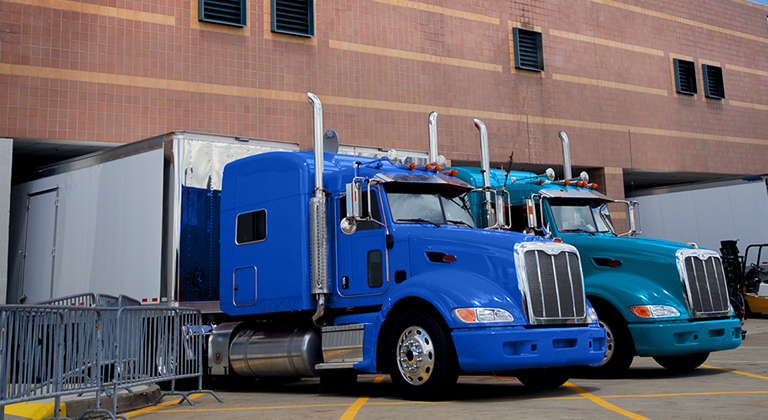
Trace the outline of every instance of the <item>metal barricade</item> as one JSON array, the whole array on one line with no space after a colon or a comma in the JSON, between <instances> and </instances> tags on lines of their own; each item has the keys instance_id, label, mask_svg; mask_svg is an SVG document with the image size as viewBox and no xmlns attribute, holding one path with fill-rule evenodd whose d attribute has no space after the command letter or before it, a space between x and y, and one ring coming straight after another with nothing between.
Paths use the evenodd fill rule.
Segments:
<instances>
[{"instance_id":1,"label":"metal barricade","mask_svg":"<svg viewBox=\"0 0 768 420\"><path fill-rule=\"evenodd\" d=\"M117 414L118 390L165 381L171 381L171 390L163 394L158 401L169 394L182 396L180 403L185 401L194 406L188 396L194 393L207 393L222 401L214 392L202 389L204 327L199 310L186 308L127 306L135 302L129 298L99 299L95 293L59 299L65 306L48 304L35 306L9 305L0 306L0 420L4 418L4 405L47 398L55 398L54 415L59 418L60 396L93 392L96 396L96 408L83 412L81 418L96 412L115 418L126 418ZM185 394L175 390L175 380L197 377L198 389ZM101 393L109 393L113 397L111 411L101 408ZM107 307L91 307L99 302Z\"/></svg>"},{"instance_id":2,"label":"metal barricade","mask_svg":"<svg viewBox=\"0 0 768 420\"><path fill-rule=\"evenodd\" d=\"M78 307L97 307L101 308L110 307L141 306L141 302L137 300L124 295L115 296L106 294L88 293L83 293L42 301L34 304L37 305L73 306Z\"/></svg>"},{"instance_id":3,"label":"metal barricade","mask_svg":"<svg viewBox=\"0 0 768 420\"><path fill-rule=\"evenodd\" d=\"M31 401L43 398L55 398L54 417L59 417L60 397L64 395L98 391L100 387L99 354L99 336L100 314L95 308L75 308L55 306L35 306L5 305L0 307L0 403L0 419L4 414L4 408L7 404Z\"/></svg>"},{"instance_id":4,"label":"metal barricade","mask_svg":"<svg viewBox=\"0 0 768 420\"><path fill-rule=\"evenodd\" d=\"M119 389L136 385L166 381L172 381L171 389L160 396L158 402L168 395L177 395L182 397L181 402L186 401L191 405L195 404L187 397L194 393L206 393L212 395L217 401L223 402L214 392L202 389L203 357L203 339L200 310L187 308L147 307L123 307L117 311L117 322L119 329L116 338L116 350L115 377L112 383L113 393ZM175 381L186 378L198 378L198 389L185 394L175 390ZM116 400L113 400L113 411L116 410Z\"/></svg>"}]
</instances>

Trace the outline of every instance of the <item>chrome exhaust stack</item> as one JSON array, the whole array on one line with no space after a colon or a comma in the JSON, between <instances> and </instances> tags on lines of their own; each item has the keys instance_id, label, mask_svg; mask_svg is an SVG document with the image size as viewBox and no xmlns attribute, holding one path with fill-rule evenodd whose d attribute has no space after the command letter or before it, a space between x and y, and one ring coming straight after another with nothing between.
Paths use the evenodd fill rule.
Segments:
<instances>
[{"instance_id":1,"label":"chrome exhaust stack","mask_svg":"<svg viewBox=\"0 0 768 420\"><path fill-rule=\"evenodd\" d=\"M488 140L488 136L486 127L484 123L478 119L474 119L474 125L480 131L481 149L481 167L483 178L483 189L485 190L486 220L488 228L496 225L496 219L495 210L491 199L490 186L490 164Z\"/></svg>"},{"instance_id":2,"label":"chrome exhaust stack","mask_svg":"<svg viewBox=\"0 0 768 420\"><path fill-rule=\"evenodd\" d=\"M437 136L437 131L436 122L438 114L436 111L432 111L429 115L429 163L436 163L438 155Z\"/></svg>"},{"instance_id":3,"label":"chrome exhaust stack","mask_svg":"<svg viewBox=\"0 0 768 420\"><path fill-rule=\"evenodd\" d=\"M316 322L324 313L325 298L329 291L328 257L327 253L328 245L328 239L326 221L326 193L323 186L324 157L322 104L315 94L308 92L309 103L314 107L314 149L315 171L315 196L311 199L310 208L310 246L313 276L312 293L316 296L318 303L317 311L312 319Z\"/></svg>"},{"instance_id":4,"label":"chrome exhaust stack","mask_svg":"<svg viewBox=\"0 0 768 420\"><path fill-rule=\"evenodd\" d=\"M571 158L569 140L567 134L563 131L559 131L558 135L562 141L563 145L563 150L564 168L563 166L564 174L564 179L568 180L572 179L572 175Z\"/></svg>"}]
</instances>

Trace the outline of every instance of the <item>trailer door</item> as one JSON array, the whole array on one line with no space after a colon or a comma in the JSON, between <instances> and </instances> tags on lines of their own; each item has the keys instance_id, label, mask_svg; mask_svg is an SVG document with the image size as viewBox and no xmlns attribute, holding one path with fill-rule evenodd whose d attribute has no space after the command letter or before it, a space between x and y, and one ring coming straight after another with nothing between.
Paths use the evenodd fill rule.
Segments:
<instances>
[{"instance_id":1,"label":"trailer door","mask_svg":"<svg viewBox=\"0 0 768 420\"><path fill-rule=\"evenodd\" d=\"M23 251L24 255L22 277L22 296L27 296L26 303L33 303L52 298L55 252L56 227L58 208L58 188L28 194L27 200L25 234Z\"/></svg>"}]
</instances>

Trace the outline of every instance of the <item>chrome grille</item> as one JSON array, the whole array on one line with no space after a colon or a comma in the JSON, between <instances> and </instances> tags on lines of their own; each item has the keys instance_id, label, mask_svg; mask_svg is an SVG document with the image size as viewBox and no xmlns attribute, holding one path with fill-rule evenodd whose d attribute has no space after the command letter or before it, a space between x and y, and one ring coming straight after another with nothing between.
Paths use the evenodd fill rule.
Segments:
<instances>
[{"instance_id":1,"label":"chrome grille","mask_svg":"<svg viewBox=\"0 0 768 420\"><path fill-rule=\"evenodd\" d=\"M704 317L723 316L730 313L728 290L721 259L715 252L700 250L678 250L678 267L687 292L688 305L695 317Z\"/></svg>"},{"instance_id":2,"label":"chrome grille","mask_svg":"<svg viewBox=\"0 0 768 420\"><path fill-rule=\"evenodd\" d=\"M586 312L586 307L582 272L578 253L574 247L565 244L540 242L517 244L516 251L518 262L520 282L525 299L529 321L534 324L559 323L570 323L585 322Z\"/></svg>"}]
</instances>

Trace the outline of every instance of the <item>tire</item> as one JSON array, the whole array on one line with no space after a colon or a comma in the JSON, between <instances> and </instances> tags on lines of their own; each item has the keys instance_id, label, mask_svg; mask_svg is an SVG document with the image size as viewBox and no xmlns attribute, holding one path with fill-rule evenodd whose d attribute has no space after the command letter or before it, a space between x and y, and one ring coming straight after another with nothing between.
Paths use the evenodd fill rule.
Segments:
<instances>
[{"instance_id":1,"label":"tire","mask_svg":"<svg viewBox=\"0 0 768 420\"><path fill-rule=\"evenodd\" d=\"M672 356L657 356L653 357L656 362L668 370L675 373L681 373L690 371L699 367L706 361L710 353L705 351L704 353L700 353Z\"/></svg>"},{"instance_id":2,"label":"tire","mask_svg":"<svg viewBox=\"0 0 768 420\"><path fill-rule=\"evenodd\" d=\"M546 390L555 389L561 386L568 381L569 375L565 368L542 368L540 369L533 369L517 372L516 375L517 379L527 387L533 390L539 391Z\"/></svg>"},{"instance_id":3,"label":"tire","mask_svg":"<svg viewBox=\"0 0 768 420\"><path fill-rule=\"evenodd\" d=\"M630 332L624 319L616 310L609 306L600 305L602 306L595 306L598 316L600 326L606 329L606 353L601 363L591 368L600 375L608 377L622 376L627 372L633 360L635 354L634 345Z\"/></svg>"},{"instance_id":4,"label":"tire","mask_svg":"<svg viewBox=\"0 0 768 420\"><path fill-rule=\"evenodd\" d=\"M401 314L394 322L390 331L386 352L386 359L392 381L407 399L428 400L441 398L458 380L458 368L452 343L446 332L431 315L419 310L410 310Z\"/></svg>"}]
</instances>

